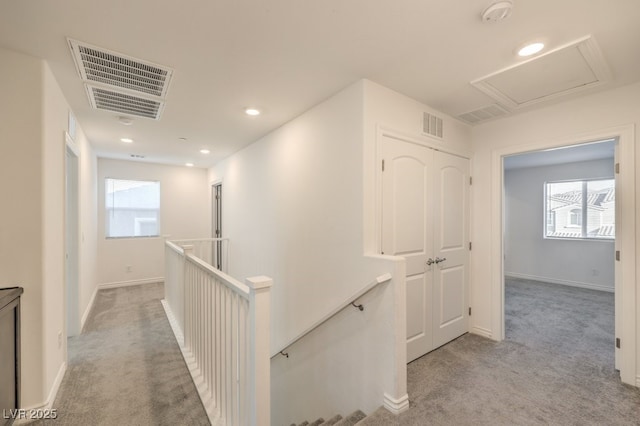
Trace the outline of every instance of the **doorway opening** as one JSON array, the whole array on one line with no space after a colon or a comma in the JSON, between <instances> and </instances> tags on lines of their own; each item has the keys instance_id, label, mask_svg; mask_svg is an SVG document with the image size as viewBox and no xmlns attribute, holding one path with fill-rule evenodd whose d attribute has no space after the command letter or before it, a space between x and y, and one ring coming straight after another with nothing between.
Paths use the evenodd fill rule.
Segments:
<instances>
[{"instance_id":1,"label":"doorway opening","mask_svg":"<svg viewBox=\"0 0 640 426\"><path fill-rule=\"evenodd\" d=\"M78 154L68 133L66 139L65 164L65 260L66 324L66 337L77 336L80 332L79 291L79 191Z\"/></svg>"},{"instance_id":2,"label":"doorway opening","mask_svg":"<svg viewBox=\"0 0 640 426\"><path fill-rule=\"evenodd\" d=\"M220 182L212 185L212 237L217 240L213 241L212 254L213 252L212 263L217 269L222 270L223 266L223 256L222 237L222 183Z\"/></svg>"},{"instance_id":3,"label":"doorway opening","mask_svg":"<svg viewBox=\"0 0 640 426\"><path fill-rule=\"evenodd\" d=\"M618 366L615 346L617 307L615 295L617 283L615 254L616 250L616 139L608 139L595 142L507 156L503 159L503 222L504 338L555 357L570 357L578 362L587 362L612 371Z\"/></svg>"}]
</instances>

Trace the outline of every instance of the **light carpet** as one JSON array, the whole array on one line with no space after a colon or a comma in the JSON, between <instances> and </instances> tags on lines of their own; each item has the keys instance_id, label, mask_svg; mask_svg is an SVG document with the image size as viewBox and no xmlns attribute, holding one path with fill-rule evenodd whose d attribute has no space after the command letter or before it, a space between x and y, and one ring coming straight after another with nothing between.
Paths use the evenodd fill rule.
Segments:
<instances>
[{"instance_id":1,"label":"light carpet","mask_svg":"<svg viewBox=\"0 0 640 426\"><path fill-rule=\"evenodd\" d=\"M164 296L163 284L158 283L104 290L98 292L95 303L81 335L69 339L69 364L53 407L57 410L58 419L46 423L71 425L209 425L208 419L166 317L160 301Z\"/></svg>"},{"instance_id":2,"label":"light carpet","mask_svg":"<svg viewBox=\"0 0 640 426\"><path fill-rule=\"evenodd\" d=\"M507 340L498 343L479 336L468 334L422 357L408 365L408 388L411 409L395 417L381 408L359 424L364 426L401 425L640 425L640 389L621 383L613 364L613 294L524 280L509 280L506 287L506 304Z\"/></svg>"}]
</instances>

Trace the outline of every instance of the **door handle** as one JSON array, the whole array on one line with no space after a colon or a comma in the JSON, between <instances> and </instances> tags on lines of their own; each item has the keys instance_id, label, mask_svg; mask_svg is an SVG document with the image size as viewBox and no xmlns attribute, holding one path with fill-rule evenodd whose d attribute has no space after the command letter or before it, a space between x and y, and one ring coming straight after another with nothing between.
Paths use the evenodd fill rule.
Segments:
<instances>
[{"instance_id":1,"label":"door handle","mask_svg":"<svg viewBox=\"0 0 640 426\"><path fill-rule=\"evenodd\" d=\"M435 261L431 258L430 258L426 261L426 265L429 266L435 263L437 263L437 261Z\"/></svg>"},{"instance_id":2,"label":"door handle","mask_svg":"<svg viewBox=\"0 0 640 426\"><path fill-rule=\"evenodd\" d=\"M435 262L436 264L446 261L446 258L442 258L436 257Z\"/></svg>"}]
</instances>

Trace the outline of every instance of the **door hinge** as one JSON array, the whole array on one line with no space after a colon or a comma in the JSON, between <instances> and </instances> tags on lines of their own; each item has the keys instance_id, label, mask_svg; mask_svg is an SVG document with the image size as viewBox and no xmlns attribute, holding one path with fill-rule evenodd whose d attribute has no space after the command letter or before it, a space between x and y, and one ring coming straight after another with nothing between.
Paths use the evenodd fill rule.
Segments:
<instances>
[{"instance_id":1,"label":"door hinge","mask_svg":"<svg viewBox=\"0 0 640 426\"><path fill-rule=\"evenodd\" d=\"M473 250L472 249L472 242L469 242L469 251Z\"/></svg>"},{"instance_id":2,"label":"door hinge","mask_svg":"<svg viewBox=\"0 0 640 426\"><path fill-rule=\"evenodd\" d=\"M473 183L473 179L470 175L469 180L469 185L471 186Z\"/></svg>"},{"instance_id":3,"label":"door hinge","mask_svg":"<svg viewBox=\"0 0 640 426\"><path fill-rule=\"evenodd\" d=\"M620 173L620 165L621 164L617 163L615 165L615 173L618 174Z\"/></svg>"},{"instance_id":4,"label":"door hinge","mask_svg":"<svg viewBox=\"0 0 640 426\"><path fill-rule=\"evenodd\" d=\"M616 338L616 348L620 349L621 347L621 340L620 338Z\"/></svg>"},{"instance_id":5,"label":"door hinge","mask_svg":"<svg viewBox=\"0 0 640 426\"><path fill-rule=\"evenodd\" d=\"M618 249L615 253L615 257L616 261L620 261L620 252Z\"/></svg>"},{"instance_id":6,"label":"door hinge","mask_svg":"<svg viewBox=\"0 0 640 426\"><path fill-rule=\"evenodd\" d=\"M385 167L385 161L383 158L382 163L382 170L384 173Z\"/></svg>"},{"instance_id":7,"label":"door hinge","mask_svg":"<svg viewBox=\"0 0 640 426\"><path fill-rule=\"evenodd\" d=\"M471 316L471 314L472 310L470 306L468 309L468 315Z\"/></svg>"}]
</instances>

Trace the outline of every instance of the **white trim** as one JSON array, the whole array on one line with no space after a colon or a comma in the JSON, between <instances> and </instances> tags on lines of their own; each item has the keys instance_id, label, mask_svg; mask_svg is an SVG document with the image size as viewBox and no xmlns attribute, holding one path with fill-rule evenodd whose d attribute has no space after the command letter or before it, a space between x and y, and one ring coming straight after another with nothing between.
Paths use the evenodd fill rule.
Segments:
<instances>
[{"instance_id":1,"label":"white trim","mask_svg":"<svg viewBox=\"0 0 640 426\"><path fill-rule=\"evenodd\" d=\"M98 290L98 286L96 286L93 291L92 295L83 315L82 316L80 326L80 330L81 334L84 327L84 326L89 315L92 309L95 302L96 297Z\"/></svg>"},{"instance_id":2,"label":"white trim","mask_svg":"<svg viewBox=\"0 0 640 426\"><path fill-rule=\"evenodd\" d=\"M155 278L140 279L134 280L105 283L98 284L97 289L99 290L116 288L132 286L145 284L160 283L164 283L164 277L157 277Z\"/></svg>"},{"instance_id":3,"label":"white trim","mask_svg":"<svg viewBox=\"0 0 640 426\"><path fill-rule=\"evenodd\" d=\"M615 294L621 298L621 330L616 332L623 343L619 350L621 382L636 386L637 368L637 314L638 308L636 284L636 216L635 147L635 124L628 124L527 144L494 149L491 154L491 281L491 324L493 339L499 341L505 338L504 306L503 233L503 202L504 192L503 160L505 156L553 148L577 145L600 140L618 139L620 172L617 181L620 185L620 194L616 196L621 201L619 229L623 229L616 240L616 250L621 250L622 255L619 264L621 277L616 284Z\"/></svg>"},{"instance_id":4,"label":"white trim","mask_svg":"<svg viewBox=\"0 0 640 426\"><path fill-rule=\"evenodd\" d=\"M20 407L21 411L27 414L25 419L19 418L14 422L15 425L28 424L33 420L29 417L29 413L32 411L51 410L66 371L67 362L63 362L61 365L55 378L47 398L44 402L26 407Z\"/></svg>"},{"instance_id":5,"label":"white trim","mask_svg":"<svg viewBox=\"0 0 640 426\"><path fill-rule=\"evenodd\" d=\"M636 387L640 388L640 376L639 374L636 378Z\"/></svg>"},{"instance_id":6,"label":"white trim","mask_svg":"<svg viewBox=\"0 0 640 426\"><path fill-rule=\"evenodd\" d=\"M386 393L384 393L384 398L383 407L393 414L397 415L409 409L409 397L406 393L398 399L392 397Z\"/></svg>"},{"instance_id":7,"label":"white trim","mask_svg":"<svg viewBox=\"0 0 640 426\"><path fill-rule=\"evenodd\" d=\"M479 335L493 340L493 336L491 330L482 327L476 326L472 326L469 332L473 334Z\"/></svg>"},{"instance_id":8,"label":"white trim","mask_svg":"<svg viewBox=\"0 0 640 426\"><path fill-rule=\"evenodd\" d=\"M172 311L165 299L162 299L161 302L168 320L177 342L186 365L192 378L193 383L197 390L202 402L210 422L213 425L221 425L221 419L215 407L215 402L209 389L205 384L201 373L198 367L192 352L185 347L184 342L184 335L178 324Z\"/></svg>"},{"instance_id":9,"label":"white trim","mask_svg":"<svg viewBox=\"0 0 640 426\"><path fill-rule=\"evenodd\" d=\"M606 292L614 293L614 287L610 287L602 285L596 284L573 281L539 276L505 271L504 274L505 278L509 277L514 278L518 278L554 284L588 289Z\"/></svg>"}]
</instances>

